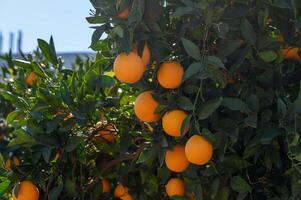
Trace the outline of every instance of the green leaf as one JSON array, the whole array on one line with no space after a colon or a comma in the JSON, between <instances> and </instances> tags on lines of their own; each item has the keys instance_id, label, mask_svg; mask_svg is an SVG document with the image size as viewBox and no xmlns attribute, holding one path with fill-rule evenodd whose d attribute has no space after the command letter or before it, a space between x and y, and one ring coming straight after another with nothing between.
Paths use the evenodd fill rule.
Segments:
<instances>
[{"instance_id":1,"label":"green leaf","mask_svg":"<svg viewBox=\"0 0 301 200\"><path fill-rule=\"evenodd\" d=\"M236 122L231 119L227 118L226 118L219 120L215 122L214 122L212 127L216 130L228 135L228 136L232 138L233 142L237 141L239 133L239 129L236 123Z\"/></svg>"},{"instance_id":2,"label":"green leaf","mask_svg":"<svg viewBox=\"0 0 301 200\"><path fill-rule=\"evenodd\" d=\"M36 144L35 140L29 135L21 129L17 129L19 130L16 130L13 134L17 136L12 139L11 138L9 145L8 143L8 147L12 147L20 145L26 146L30 146Z\"/></svg>"},{"instance_id":3,"label":"green leaf","mask_svg":"<svg viewBox=\"0 0 301 200\"><path fill-rule=\"evenodd\" d=\"M252 45L255 45L256 41L256 35L255 31L253 27L248 20L244 18L241 23L241 31L242 35L247 42Z\"/></svg>"},{"instance_id":4,"label":"green leaf","mask_svg":"<svg viewBox=\"0 0 301 200\"><path fill-rule=\"evenodd\" d=\"M39 143L47 146L58 147L59 147L59 143L57 139L52 135L50 135L42 133L35 133L34 135L33 133L33 138Z\"/></svg>"},{"instance_id":5,"label":"green leaf","mask_svg":"<svg viewBox=\"0 0 301 200\"><path fill-rule=\"evenodd\" d=\"M277 54L273 51L262 51L264 52L259 52L258 54L263 61L267 62L271 62L277 59Z\"/></svg>"},{"instance_id":6,"label":"green leaf","mask_svg":"<svg viewBox=\"0 0 301 200\"><path fill-rule=\"evenodd\" d=\"M107 22L108 18L103 16L89 16L91 17L86 17L87 22L91 24L101 24Z\"/></svg>"},{"instance_id":7,"label":"green leaf","mask_svg":"<svg viewBox=\"0 0 301 200\"><path fill-rule=\"evenodd\" d=\"M214 82L218 83L221 88L225 88L226 84L227 86L227 82L226 78L223 73L217 66L209 65L210 66L206 66L206 71L208 74L209 78L213 80Z\"/></svg>"},{"instance_id":8,"label":"green leaf","mask_svg":"<svg viewBox=\"0 0 301 200\"><path fill-rule=\"evenodd\" d=\"M248 106L252 111L257 112L259 111L260 107L260 103L258 98L257 95L252 94L252 96L251 94L247 101Z\"/></svg>"},{"instance_id":9,"label":"green leaf","mask_svg":"<svg viewBox=\"0 0 301 200\"><path fill-rule=\"evenodd\" d=\"M273 124L271 124L264 126L264 127L261 131L260 129L261 134L260 141L264 143L272 141L273 139L281 134L281 132L280 128Z\"/></svg>"},{"instance_id":10,"label":"green leaf","mask_svg":"<svg viewBox=\"0 0 301 200\"><path fill-rule=\"evenodd\" d=\"M190 7L178 7L175 11L171 16L172 17L180 17L184 15L191 14L192 12L193 10L194 12L194 8Z\"/></svg>"},{"instance_id":11,"label":"green leaf","mask_svg":"<svg viewBox=\"0 0 301 200\"><path fill-rule=\"evenodd\" d=\"M106 29L107 25L105 24L103 25L102 25L96 28L92 35L91 43L90 48L92 48L93 49L102 36Z\"/></svg>"},{"instance_id":12,"label":"green leaf","mask_svg":"<svg viewBox=\"0 0 301 200\"><path fill-rule=\"evenodd\" d=\"M39 47L44 55L48 61L55 65L59 64L58 63L58 60L55 52L47 42L41 39L38 39L38 43Z\"/></svg>"},{"instance_id":13,"label":"green leaf","mask_svg":"<svg viewBox=\"0 0 301 200\"><path fill-rule=\"evenodd\" d=\"M223 100L222 105L228 107L230 110L237 111L245 112L247 108L247 106L242 100L238 98L224 97Z\"/></svg>"},{"instance_id":14,"label":"green leaf","mask_svg":"<svg viewBox=\"0 0 301 200\"><path fill-rule=\"evenodd\" d=\"M24 113L20 110L16 110L11 112L7 115L6 120L6 121L8 124L12 122L19 116L23 114Z\"/></svg>"},{"instance_id":15,"label":"green leaf","mask_svg":"<svg viewBox=\"0 0 301 200\"><path fill-rule=\"evenodd\" d=\"M5 99L9 101L13 104L18 108L22 109L23 110L27 110L29 108L29 104L21 97L15 95L8 91L1 91L1 93L0 93Z\"/></svg>"},{"instance_id":16,"label":"green leaf","mask_svg":"<svg viewBox=\"0 0 301 200\"><path fill-rule=\"evenodd\" d=\"M183 45L185 50L189 56L190 56L196 60L201 60L201 54L199 49L197 45L192 42L191 41L184 38L181 38L182 42Z\"/></svg>"},{"instance_id":17,"label":"green leaf","mask_svg":"<svg viewBox=\"0 0 301 200\"><path fill-rule=\"evenodd\" d=\"M156 147L157 146L153 147L147 149L140 154L136 163L143 163L147 161L153 157L155 154L156 156L156 154L158 150Z\"/></svg>"},{"instance_id":18,"label":"green leaf","mask_svg":"<svg viewBox=\"0 0 301 200\"><path fill-rule=\"evenodd\" d=\"M143 17L145 5L145 0L133 0L132 6L130 10L131 10L128 21L130 25L131 24L136 23L141 21Z\"/></svg>"},{"instance_id":19,"label":"green leaf","mask_svg":"<svg viewBox=\"0 0 301 200\"><path fill-rule=\"evenodd\" d=\"M18 66L26 68L31 69L31 66L32 68L31 62L18 59L14 59L13 62L16 66Z\"/></svg>"},{"instance_id":20,"label":"green leaf","mask_svg":"<svg viewBox=\"0 0 301 200\"><path fill-rule=\"evenodd\" d=\"M181 129L181 134L185 133L185 129L186 130L190 127L191 123L191 121L192 115L187 115L182 124Z\"/></svg>"},{"instance_id":21,"label":"green leaf","mask_svg":"<svg viewBox=\"0 0 301 200\"><path fill-rule=\"evenodd\" d=\"M68 178L65 180L65 188L67 195L67 196L71 197L75 197L77 195L75 182Z\"/></svg>"},{"instance_id":22,"label":"green leaf","mask_svg":"<svg viewBox=\"0 0 301 200\"><path fill-rule=\"evenodd\" d=\"M253 115L249 115L246 119L245 117L245 121L246 125L247 125L253 128L257 128L257 115L255 114L251 114Z\"/></svg>"},{"instance_id":23,"label":"green leaf","mask_svg":"<svg viewBox=\"0 0 301 200\"><path fill-rule=\"evenodd\" d=\"M112 31L117 34L120 38L123 38L124 32L124 30L119 26L117 26L113 28Z\"/></svg>"},{"instance_id":24,"label":"green leaf","mask_svg":"<svg viewBox=\"0 0 301 200\"><path fill-rule=\"evenodd\" d=\"M221 104L223 100L222 96L221 98L219 98L212 100L208 101L201 105L202 106L198 109L198 113L197 113L200 120L202 120L208 118Z\"/></svg>"},{"instance_id":25,"label":"green leaf","mask_svg":"<svg viewBox=\"0 0 301 200\"><path fill-rule=\"evenodd\" d=\"M243 178L239 176L236 176L232 178L230 184L233 190L239 193L250 193L252 190L250 186Z\"/></svg>"},{"instance_id":26,"label":"green leaf","mask_svg":"<svg viewBox=\"0 0 301 200\"><path fill-rule=\"evenodd\" d=\"M50 190L49 196L49 200L58 200L61 193L63 189L63 186L61 185L56 187L55 187Z\"/></svg>"},{"instance_id":27,"label":"green leaf","mask_svg":"<svg viewBox=\"0 0 301 200\"><path fill-rule=\"evenodd\" d=\"M38 76L46 78L47 76L48 78L48 76L45 71L44 71L40 65L35 62L32 63L33 69L33 70Z\"/></svg>"},{"instance_id":28,"label":"green leaf","mask_svg":"<svg viewBox=\"0 0 301 200\"><path fill-rule=\"evenodd\" d=\"M206 61L208 65L212 65L222 69L225 69L225 67L223 63L220 59L221 58L219 58L215 56L208 56Z\"/></svg>"},{"instance_id":29,"label":"green leaf","mask_svg":"<svg viewBox=\"0 0 301 200\"><path fill-rule=\"evenodd\" d=\"M181 108L185 110L191 110L195 107L194 106L192 102L188 97L182 96L178 98L177 101L177 105Z\"/></svg>"},{"instance_id":30,"label":"green leaf","mask_svg":"<svg viewBox=\"0 0 301 200\"><path fill-rule=\"evenodd\" d=\"M74 150L79 144L81 140L78 136L73 136L69 138L65 147L66 152L70 152Z\"/></svg>"},{"instance_id":31,"label":"green leaf","mask_svg":"<svg viewBox=\"0 0 301 200\"><path fill-rule=\"evenodd\" d=\"M10 186L11 182L10 180L4 177L0 177L0 197L6 193Z\"/></svg>"},{"instance_id":32,"label":"green leaf","mask_svg":"<svg viewBox=\"0 0 301 200\"><path fill-rule=\"evenodd\" d=\"M203 65L201 63L197 62L196 63L192 63L187 69L185 72L183 79L183 81L185 81L189 79L191 77L199 72L203 69Z\"/></svg>"}]
</instances>

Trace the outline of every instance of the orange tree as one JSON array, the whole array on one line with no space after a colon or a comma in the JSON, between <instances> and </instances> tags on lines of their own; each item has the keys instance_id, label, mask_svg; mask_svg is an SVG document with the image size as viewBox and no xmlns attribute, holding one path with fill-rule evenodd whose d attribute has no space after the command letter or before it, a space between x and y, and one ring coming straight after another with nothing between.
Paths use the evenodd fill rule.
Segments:
<instances>
[{"instance_id":1,"label":"orange tree","mask_svg":"<svg viewBox=\"0 0 301 200\"><path fill-rule=\"evenodd\" d=\"M166 1L150 0L90 0L95 8L87 19L95 30L92 37L91 49L99 52L94 61L77 59L72 69L65 68L62 60L56 56L53 40L47 42L38 40L41 53L25 56L20 60L14 60L8 55L4 57L7 61L6 71L10 73L1 84L1 104L12 105L1 113L5 119L6 134L1 141L0 197L6 199L11 198L32 200L39 199L173 199L178 200L193 199L300 199L300 121L301 103L300 80L301 74L299 48L301 44L299 30L301 26L299 2L292 0L263 1L185 0ZM99 40L105 32L106 38Z\"/></svg>"}]
</instances>

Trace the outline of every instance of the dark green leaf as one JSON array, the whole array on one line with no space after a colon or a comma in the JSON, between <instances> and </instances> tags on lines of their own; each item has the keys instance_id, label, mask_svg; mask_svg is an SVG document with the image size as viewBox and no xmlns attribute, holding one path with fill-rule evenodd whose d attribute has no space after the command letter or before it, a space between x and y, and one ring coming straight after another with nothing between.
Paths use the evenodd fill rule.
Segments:
<instances>
[{"instance_id":1,"label":"dark green leaf","mask_svg":"<svg viewBox=\"0 0 301 200\"><path fill-rule=\"evenodd\" d=\"M39 47L48 61L55 65L58 64L58 60L55 53L49 44L45 41L41 39L38 39L38 43Z\"/></svg>"},{"instance_id":2,"label":"dark green leaf","mask_svg":"<svg viewBox=\"0 0 301 200\"><path fill-rule=\"evenodd\" d=\"M73 136L68 139L68 140L65 148L66 152L70 152L74 150L79 144L81 140L80 138L76 136Z\"/></svg>"},{"instance_id":3,"label":"dark green leaf","mask_svg":"<svg viewBox=\"0 0 301 200\"><path fill-rule=\"evenodd\" d=\"M247 42L252 45L255 45L256 41L256 34L253 27L248 20L244 18L241 23L241 28L240 26L242 34L242 35Z\"/></svg>"},{"instance_id":4,"label":"dark green leaf","mask_svg":"<svg viewBox=\"0 0 301 200\"><path fill-rule=\"evenodd\" d=\"M197 45L192 42L191 41L184 38L181 39L186 52L187 52L187 54L196 60L201 60L201 54L199 49Z\"/></svg>"},{"instance_id":5,"label":"dark green leaf","mask_svg":"<svg viewBox=\"0 0 301 200\"><path fill-rule=\"evenodd\" d=\"M198 109L198 113L197 114L199 118L200 119L202 120L208 118L221 104L223 100L223 98L219 98L212 100L208 101L201 105L202 106Z\"/></svg>"},{"instance_id":6,"label":"dark green leaf","mask_svg":"<svg viewBox=\"0 0 301 200\"><path fill-rule=\"evenodd\" d=\"M263 61L267 62L271 62L277 59L277 54L273 51L262 51L264 52L259 52L259 54L258 54Z\"/></svg>"},{"instance_id":7,"label":"dark green leaf","mask_svg":"<svg viewBox=\"0 0 301 200\"><path fill-rule=\"evenodd\" d=\"M252 190L250 186L243 178L239 176L236 176L231 179L231 183L230 183L233 190L239 193L250 193Z\"/></svg>"},{"instance_id":8,"label":"dark green leaf","mask_svg":"<svg viewBox=\"0 0 301 200\"><path fill-rule=\"evenodd\" d=\"M199 72L203 67L201 63L197 62L196 63L192 63L187 69L185 72L183 79L183 81L185 81L189 79L191 77Z\"/></svg>"},{"instance_id":9,"label":"dark green leaf","mask_svg":"<svg viewBox=\"0 0 301 200\"><path fill-rule=\"evenodd\" d=\"M178 98L177 101L177 105L181 108L185 110L192 110L194 106L190 99L188 97L182 96Z\"/></svg>"}]
</instances>

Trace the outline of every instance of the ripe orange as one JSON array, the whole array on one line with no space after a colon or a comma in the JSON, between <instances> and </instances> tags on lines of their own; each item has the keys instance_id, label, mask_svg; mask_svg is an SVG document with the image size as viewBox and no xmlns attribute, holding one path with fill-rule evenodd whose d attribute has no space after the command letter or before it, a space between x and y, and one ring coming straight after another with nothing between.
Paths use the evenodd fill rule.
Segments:
<instances>
[{"instance_id":1,"label":"ripe orange","mask_svg":"<svg viewBox=\"0 0 301 200\"><path fill-rule=\"evenodd\" d=\"M181 130L182 124L185 119L187 116L187 115L184 111L177 109L166 113L165 113L162 119L162 123L163 129L168 135L175 137L180 137L181 135ZM183 134L187 133L189 129L187 127Z\"/></svg>"},{"instance_id":2,"label":"ripe orange","mask_svg":"<svg viewBox=\"0 0 301 200\"><path fill-rule=\"evenodd\" d=\"M102 187L103 193L109 193L110 191L110 185L108 180L104 178L101 178L102 183Z\"/></svg>"},{"instance_id":3,"label":"ripe orange","mask_svg":"<svg viewBox=\"0 0 301 200\"><path fill-rule=\"evenodd\" d=\"M193 135L187 142L185 148L185 154L189 162L198 165L203 165L209 162L212 157L213 151L213 147L211 143L205 138L199 135Z\"/></svg>"},{"instance_id":4,"label":"ripe orange","mask_svg":"<svg viewBox=\"0 0 301 200\"><path fill-rule=\"evenodd\" d=\"M128 19L129 15L130 14L128 5L126 5L125 9L120 12L119 11L118 18L125 19L125 20ZM119 5L120 7L121 0L117 0L116 3L116 8L118 11Z\"/></svg>"},{"instance_id":5,"label":"ripe orange","mask_svg":"<svg viewBox=\"0 0 301 200\"><path fill-rule=\"evenodd\" d=\"M128 193L125 194L119 198L122 200L132 200L132 196Z\"/></svg>"},{"instance_id":6,"label":"ripe orange","mask_svg":"<svg viewBox=\"0 0 301 200\"><path fill-rule=\"evenodd\" d=\"M105 125L103 130L98 131L95 137L101 137L107 141L109 142L113 142L115 140L117 133L116 134L116 129L113 125L109 124L108 124L106 125Z\"/></svg>"},{"instance_id":7,"label":"ripe orange","mask_svg":"<svg viewBox=\"0 0 301 200\"><path fill-rule=\"evenodd\" d=\"M185 155L185 147L182 145L177 144L172 150L167 150L165 156L165 162L168 169L174 172L182 172L186 170L189 165L189 163Z\"/></svg>"},{"instance_id":8,"label":"ripe orange","mask_svg":"<svg viewBox=\"0 0 301 200\"><path fill-rule=\"evenodd\" d=\"M145 66L149 64L150 60L151 54L149 47L147 43L145 43L142 53L142 56L141 57L143 62ZM137 55L138 53L137 44L132 50L132 52L136 53Z\"/></svg>"},{"instance_id":9,"label":"ripe orange","mask_svg":"<svg viewBox=\"0 0 301 200\"><path fill-rule=\"evenodd\" d=\"M142 60L139 56L139 55L133 52L128 53L130 54L122 53L120 54L116 57L113 68L116 78L120 81L124 83L133 83L137 82L142 78L145 68L145 67Z\"/></svg>"},{"instance_id":10,"label":"ripe orange","mask_svg":"<svg viewBox=\"0 0 301 200\"><path fill-rule=\"evenodd\" d=\"M151 91L147 91L142 93L136 98L134 109L135 113L138 119L145 122L152 122L156 121L160 118L160 114L155 113L155 111L159 104L153 97Z\"/></svg>"},{"instance_id":11,"label":"ripe orange","mask_svg":"<svg viewBox=\"0 0 301 200\"><path fill-rule=\"evenodd\" d=\"M13 190L13 200L38 200L39 198L39 191L37 187L30 181L22 181L19 186L19 188L18 197L16 197L14 193L15 187Z\"/></svg>"},{"instance_id":12,"label":"ripe orange","mask_svg":"<svg viewBox=\"0 0 301 200\"><path fill-rule=\"evenodd\" d=\"M297 61L301 60L300 52L300 48L296 47L288 47L284 49L283 50L282 54L284 58L284 59L288 59L297 60Z\"/></svg>"},{"instance_id":13,"label":"ripe orange","mask_svg":"<svg viewBox=\"0 0 301 200\"><path fill-rule=\"evenodd\" d=\"M15 167L21 166L20 165L21 163L19 159L15 157L13 157L12 160ZM11 170L11 159L7 159L5 163L5 166L6 170Z\"/></svg>"},{"instance_id":14,"label":"ripe orange","mask_svg":"<svg viewBox=\"0 0 301 200\"><path fill-rule=\"evenodd\" d=\"M169 89L173 89L177 88L181 85L183 76L184 74L184 70L180 63L175 62L171 61L169 61L162 64L161 65L157 73L157 78L160 84L163 88Z\"/></svg>"},{"instance_id":15,"label":"ripe orange","mask_svg":"<svg viewBox=\"0 0 301 200\"><path fill-rule=\"evenodd\" d=\"M37 76L34 72L32 72L27 76L26 81L26 82L28 86L32 86L34 80L36 80Z\"/></svg>"},{"instance_id":16,"label":"ripe orange","mask_svg":"<svg viewBox=\"0 0 301 200\"><path fill-rule=\"evenodd\" d=\"M178 178L173 178L169 180L165 187L166 187L166 192L167 194L170 198L174 196L184 196L185 192L185 188L184 181Z\"/></svg>"},{"instance_id":17,"label":"ripe orange","mask_svg":"<svg viewBox=\"0 0 301 200\"><path fill-rule=\"evenodd\" d=\"M114 191L114 195L115 197L119 197L119 198L128 193L128 188L124 186L122 185L124 184L119 183L121 184L118 184Z\"/></svg>"}]
</instances>

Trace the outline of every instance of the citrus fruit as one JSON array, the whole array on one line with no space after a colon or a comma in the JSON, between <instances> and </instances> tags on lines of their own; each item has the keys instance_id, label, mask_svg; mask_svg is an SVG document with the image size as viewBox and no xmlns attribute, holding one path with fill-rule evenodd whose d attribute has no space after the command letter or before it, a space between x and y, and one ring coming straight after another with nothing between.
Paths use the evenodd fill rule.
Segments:
<instances>
[{"instance_id":1,"label":"citrus fruit","mask_svg":"<svg viewBox=\"0 0 301 200\"><path fill-rule=\"evenodd\" d=\"M147 122L152 122L156 121L160 118L160 114L155 113L155 111L159 104L153 97L151 91L147 91L145 92L144 92L139 95L138 96L135 101L134 110L137 117L139 119L142 121Z\"/></svg>"},{"instance_id":2,"label":"citrus fruit","mask_svg":"<svg viewBox=\"0 0 301 200\"><path fill-rule=\"evenodd\" d=\"M301 60L300 52L300 48L294 47L290 47L283 49L283 52L282 52L284 59L300 60Z\"/></svg>"},{"instance_id":3,"label":"citrus fruit","mask_svg":"<svg viewBox=\"0 0 301 200\"><path fill-rule=\"evenodd\" d=\"M129 15L130 14L128 5L126 5L124 9L118 13L117 17L121 19L126 19L124 20L128 19ZM121 3L121 0L117 0L116 3L116 9L118 10L120 9L118 9Z\"/></svg>"},{"instance_id":4,"label":"citrus fruit","mask_svg":"<svg viewBox=\"0 0 301 200\"><path fill-rule=\"evenodd\" d=\"M165 113L162 119L162 123L163 129L165 132L167 134L174 137L180 137L181 135L181 129L183 122L187 116L187 115L184 111L177 109L169 112ZM184 134L189 131L189 127L185 129L183 134Z\"/></svg>"},{"instance_id":5,"label":"citrus fruit","mask_svg":"<svg viewBox=\"0 0 301 200\"><path fill-rule=\"evenodd\" d=\"M102 187L103 193L109 193L110 191L110 185L108 180L104 178L101 178L102 183Z\"/></svg>"},{"instance_id":6,"label":"citrus fruit","mask_svg":"<svg viewBox=\"0 0 301 200\"><path fill-rule=\"evenodd\" d=\"M39 198L39 191L37 187L30 181L22 181L19 186L18 197L16 197L15 192L14 193L15 189L14 187L13 191L13 200L38 200Z\"/></svg>"},{"instance_id":7,"label":"citrus fruit","mask_svg":"<svg viewBox=\"0 0 301 200\"><path fill-rule=\"evenodd\" d=\"M132 196L128 193L125 194L119 198L122 200L132 200Z\"/></svg>"},{"instance_id":8,"label":"citrus fruit","mask_svg":"<svg viewBox=\"0 0 301 200\"><path fill-rule=\"evenodd\" d=\"M145 67L142 60L139 56L139 55L133 52L128 53L130 54L123 53L119 54L116 58L113 67L116 78L120 81L124 83L133 83L137 82L142 78L145 68Z\"/></svg>"},{"instance_id":9,"label":"citrus fruit","mask_svg":"<svg viewBox=\"0 0 301 200\"><path fill-rule=\"evenodd\" d=\"M203 165L209 162L211 158L213 153L213 149L212 145L208 140L203 137L199 135L195 135L191 137L190 137L185 146L185 153L187 160L191 163L198 165Z\"/></svg>"},{"instance_id":10,"label":"citrus fruit","mask_svg":"<svg viewBox=\"0 0 301 200\"><path fill-rule=\"evenodd\" d=\"M128 188L124 186L122 185L124 184L119 183L121 184L118 184L114 191L114 195L115 197L119 197L119 198L128 193Z\"/></svg>"},{"instance_id":11,"label":"citrus fruit","mask_svg":"<svg viewBox=\"0 0 301 200\"><path fill-rule=\"evenodd\" d=\"M150 60L151 54L149 47L147 43L145 43L144 46L141 57L143 62L145 66L149 64ZM137 44L132 50L132 52L137 53L139 56L138 51Z\"/></svg>"},{"instance_id":12,"label":"citrus fruit","mask_svg":"<svg viewBox=\"0 0 301 200\"><path fill-rule=\"evenodd\" d=\"M37 76L34 72L31 72L26 78L26 82L28 86L32 86L34 80L36 80Z\"/></svg>"},{"instance_id":13,"label":"citrus fruit","mask_svg":"<svg viewBox=\"0 0 301 200\"><path fill-rule=\"evenodd\" d=\"M175 146L174 147L172 150L167 150L165 156L165 162L168 169L174 172L182 172L186 170L189 165L189 163L185 155L185 148L183 145L179 145L179 144Z\"/></svg>"},{"instance_id":14,"label":"citrus fruit","mask_svg":"<svg viewBox=\"0 0 301 200\"><path fill-rule=\"evenodd\" d=\"M177 88L181 85L184 73L184 70L180 63L175 62L171 61L167 61L169 62L164 62L159 68L158 72L157 73L157 78L160 85L164 88L169 89L173 89Z\"/></svg>"},{"instance_id":15,"label":"citrus fruit","mask_svg":"<svg viewBox=\"0 0 301 200\"><path fill-rule=\"evenodd\" d=\"M20 166L20 162L21 163L19 159L15 157L13 157L12 160L15 167L16 167ZM7 159L5 163L5 167L7 170L11 170L11 159Z\"/></svg>"},{"instance_id":16,"label":"citrus fruit","mask_svg":"<svg viewBox=\"0 0 301 200\"><path fill-rule=\"evenodd\" d=\"M178 178L173 178L171 179L167 182L166 187L165 185L167 195L171 198L171 197L176 196L184 196L185 192L185 188L184 181Z\"/></svg>"},{"instance_id":17,"label":"citrus fruit","mask_svg":"<svg viewBox=\"0 0 301 200\"><path fill-rule=\"evenodd\" d=\"M109 124L108 124L104 126L103 130L98 131L96 135L96 137L101 137L107 141L109 142L113 142L115 140L117 133L116 134L116 129L113 125Z\"/></svg>"}]
</instances>

